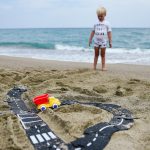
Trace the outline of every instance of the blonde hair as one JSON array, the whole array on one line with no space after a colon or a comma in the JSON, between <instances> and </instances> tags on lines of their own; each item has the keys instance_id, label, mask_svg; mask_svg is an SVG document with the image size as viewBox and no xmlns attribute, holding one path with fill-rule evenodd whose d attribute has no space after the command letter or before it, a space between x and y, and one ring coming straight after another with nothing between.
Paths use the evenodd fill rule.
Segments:
<instances>
[{"instance_id":1,"label":"blonde hair","mask_svg":"<svg viewBox=\"0 0 150 150\"><path fill-rule=\"evenodd\" d=\"M103 7L99 7L101 8L98 8L96 12L98 16L99 15L105 15L106 17L106 9Z\"/></svg>"}]
</instances>

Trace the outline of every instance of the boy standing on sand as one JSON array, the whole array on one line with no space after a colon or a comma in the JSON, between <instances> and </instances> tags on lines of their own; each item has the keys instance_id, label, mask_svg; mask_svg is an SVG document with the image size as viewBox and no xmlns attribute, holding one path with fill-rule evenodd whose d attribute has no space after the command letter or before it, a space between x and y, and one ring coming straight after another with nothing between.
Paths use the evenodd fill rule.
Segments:
<instances>
[{"instance_id":1,"label":"boy standing on sand","mask_svg":"<svg viewBox=\"0 0 150 150\"><path fill-rule=\"evenodd\" d=\"M89 47L92 42L93 36L94 38L94 46L95 54L94 58L94 62L93 66L95 71L96 69L97 63L99 55L99 48L101 51L101 57L102 67L102 71L106 71L105 62L105 54L107 42L107 38L108 36L109 44L110 49L112 46L112 32L109 22L105 20L106 13L106 9L103 7L99 7L101 8L97 9L98 23L94 25L94 27L90 35L89 42Z\"/></svg>"}]
</instances>

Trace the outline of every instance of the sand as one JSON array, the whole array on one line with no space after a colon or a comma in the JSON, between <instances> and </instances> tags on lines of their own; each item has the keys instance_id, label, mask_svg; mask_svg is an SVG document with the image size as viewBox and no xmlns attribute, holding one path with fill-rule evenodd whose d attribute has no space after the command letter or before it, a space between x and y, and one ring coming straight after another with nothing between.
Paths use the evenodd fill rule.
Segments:
<instances>
[{"instance_id":1,"label":"sand","mask_svg":"<svg viewBox=\"0 0 150 150\"><path fill-rule=\"evenodd\" d=\"M7 104L5 101L7 92L15 85L25 85L29 90L22 96L30 109L35 107L32 103L32 98L40 94L48 93L62 100L73 100L99 102L117 104L131 111L134 117L136 117L134 126L128 130L114 133L109 143L105 148L105 150L150 150L150 77L150 66L138 65L130 65L120 64L108 65L108 71L103 72L99 69L95 71L92 68L92 64L88 63L82 63L40 60L23 58L0 56L0 138L0 150L32 150L33 148L17 118L11 113ZM68 143L81 136L83 132L86 128L99 122L110 121L112 114L100 109L93 107L79 105L65 106L58 108L60 109L54 110L48 109L46 112L38 114L54 131L58 136Z\"/></svg>"}]
</instances>

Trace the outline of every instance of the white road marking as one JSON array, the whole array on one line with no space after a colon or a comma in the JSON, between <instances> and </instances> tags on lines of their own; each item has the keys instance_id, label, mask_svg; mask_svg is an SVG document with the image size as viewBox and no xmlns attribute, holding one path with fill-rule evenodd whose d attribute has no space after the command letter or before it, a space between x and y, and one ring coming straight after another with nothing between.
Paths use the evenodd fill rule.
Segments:
<instances>
[{"instance_id":1,"label":"white road marking","mask_svg":"<svg viewBox=\"0 0 150 150\"><path fill-rule=\"evenodd\" d=\"M33 117L21 117L21 119L27 119L36 118L40 118L37 116Z\"/></svg>"},{"instance_id":2,"label":"white road marking","mask_svg":"<svg viewBox=\"0 0 150 150\"><path fill-rule=\"evenodd\" d=\"M91 142L86 145L89 146L93 144Z\"/></svg>"},{"instance_id":3,"label":"white road marking","mask_svg":"<svg viewBox=\"0 0 150 150\"><path fill-rule=\"evenodd\" d=\"M102 127L104 128L99 129L99 133L100 132L105 129L109 127L113 127L115 125L110 125L106 126Z\"/></svg>"},{"instance_id":4,"label":"white road marking","mask_svg":"<svg viewBox=\"0 0 150 150\"><path fill-rule=\"evenodd\" d=\"M117 124L118 126L122 124L123 122L123 118L120 123Z\"/></svg>"},{"instance_id":5,"label":"white road marking","mask_svg":"<svg viewBox=\"0 0 150 150\"><path fill-rule=\"evenodd\" d=\"M24 129L28 129L25 124L24 124L22 120L20 120L21 123L24 128Z\"/></svg>"},{"instance_id":6,"label":"white road marking","mask_svg":"<svg viewBox=\"0 0 150 150\"><path fill-rule=\"evenodd\" d=\"M93 141L96 141L96 138L94 138Z\"/></svg>"},{"instance_id":7,"label":"white road marking","mask_svg":"<svg viewBox=\"0 0 150 150\"><path fill-rule=\"evenodd\" d=\"M109 127L114 127L115 125L109 125L107 126L106 126L100 129L99 132L100 132L105 129ZM117 125L118 126L122 124L123 123L123 119L121 119L121 120Z\"/></svg>"},{"instance_id":8,"label":"white road marking","mask_svg":"<svg viewBox=\"0 0 150 150\"><path fill-rule=\"evenodd\" d=\"M34 113L29 113L25 111L23 112L25 113L21 113L17 114L21 117L21 115L30 115L28 116L33 115L37 115Z\"/></svg>"},{"instance_id":9,"label":"white road marking","mask_svg":"<svg viewBox=\"0 0 150 150\"><path fill-rule=\"evenodd\" d=\"M37 144L38 142L34 135L30 136L30 138L31 139L33 144Z\"/></svg>"},{"instance_id":10,"label":"white road marking","mask_svg":"<svg viewBox=\"0 0 150 150\"><path fill-rule=\"evenodd\" d=\"M42 136L46 139L44 140L48 140L46 141L50 140L50 137L45 133L42 133Z\"/></svg>"},{"instance_id":11,"label":"white road marking","mask_svg":"<svg viewBox=\"0 0 150 150\"><path fill-rule=\"evenodd\" d=\"M48 133L52 139L56 139L56 137L52 132L48 132Z\"/></svg>"},{"instance_id":12,"label":"white road marking","mask_svg":"<svg viewBox=\"0 0 150 150\"><path fill-rule=\"evenodd\" d=\"M28 129L23 122L20 117L18 113L17 115L21 123L24 128L24 129Z\"/></svg>"},{"instance_id":13,"label":"white road marking","mask_svg":"<svg viewBox=\"0 0 150 150\"><path fill-rule=\"evenodd\" d=\"M75 148L75 150L81 150L81 148Z\"/></svg>"},{"instance_id":14,"label":"white road marking","mask_svg":"<svg viewBox=\"0 0 150 150\"><path fill-rule=\"evenodd\" d=\"M37 134L36 137L38 138L39 142L44 142L44 141L43 137L39 134Z\"/></svg>"},{"instance_id":15,"label":"white road marking","mask_svg":"<svg viewBox=\"0 0 150 150\"><path fill-rule=\"evenodd\" d=\"M42 126L46 126L46 124L44 123L42 124L40 125Z\"/></svg>"},{"instance_id":16,"label":"white road marking","mask_svg":"<svg viewBox=\"0 0 150 150\"><path fill-rule=\"evenodd\" d=\"M29 124L27 123L31 123L43 121L44 120L39 120L35 121L23 122L24 123Z\"/></svg>"},{"instance_id":17,"label":"white road marking","mask_svg":"<svg viewBox=\"0 0 150 150\"><path fill-rule=\"evenodd\" d=\"M47 146L49 146L50 145L47 141Z\"/></svg>"}]
</instances>

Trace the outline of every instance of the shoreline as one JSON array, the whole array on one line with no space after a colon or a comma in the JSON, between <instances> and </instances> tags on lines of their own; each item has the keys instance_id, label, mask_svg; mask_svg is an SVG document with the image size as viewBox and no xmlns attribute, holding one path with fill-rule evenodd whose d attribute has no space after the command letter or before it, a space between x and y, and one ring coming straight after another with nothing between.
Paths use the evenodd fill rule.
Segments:
<instances>
[{"instance_id":1,"label":"shoreline","mask_svg":"<svg viewBox=\"0 0 150 150\"><path fill-rule=\"evenodd\" d=\"M5 56L0 56L0 68L5 69L22 70L26 69L28 70L37 69L42 70L65 70L84 69L88 69L93 70L93 65L92 63L80 62L65 61L49 60L38 59L30 58L15 57ZM106 64L108 71L104 72L105 73L117 75L117 74L125 76L132 76L144 78L149 79L150 73L150 65L123 64L119 63L120 64ZM97 66L97 70L95 71L98 71L103 72L99 70L101 69L101 67L100 60Z\"/></svg>"}]
</instances>

